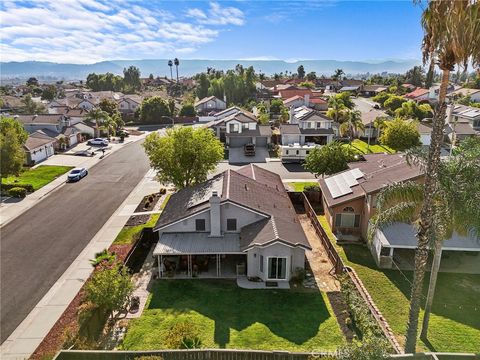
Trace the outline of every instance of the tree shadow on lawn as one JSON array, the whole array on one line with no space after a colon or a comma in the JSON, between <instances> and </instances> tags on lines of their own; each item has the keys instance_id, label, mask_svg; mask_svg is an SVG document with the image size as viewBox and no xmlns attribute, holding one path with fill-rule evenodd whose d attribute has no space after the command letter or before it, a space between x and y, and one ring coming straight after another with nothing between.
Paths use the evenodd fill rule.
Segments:
<instances>
[{"instance_id":1,"label":"tree shadow on lawn","mask_svg":"<svg viewBox=\"0 0 480 360\"><path fill-rule=\"evenodd\" d=\"M480 275L439 272L437 281L434 300L432 308L432 313L452 320L480 330L480 316L478 316L478 310L480 307ZM411 290L410 284L413 280L413 271L382 269L378 268L368 248L355 245L344 245L343 248L347 258L351 262L383 273L395 287L401 291L410 302ZM424 297L421 304L423 309L425 304L428 287L430 272L427 272L424 281Z\"/></svg>"},{"instance_id":2,"label":"tree shadow on lawn","mask_svg":"<svg viewBox=\"0 0 480 360\"><path fill-rule=\"evenodd\" d=\"M153 294L147 309L162 309L172 312L181 312L195 311L215 321L215 329L214 340L223 349L230 341L230 328L240 331L256 323L264 324L273 333L293 343L300 345L317 335L320 325L331 316L320 292L296 292L289 290L254 290L240 289L234 281L212 280L162 280L155 283L152 290Z\"/></svg>"}]
</instances>

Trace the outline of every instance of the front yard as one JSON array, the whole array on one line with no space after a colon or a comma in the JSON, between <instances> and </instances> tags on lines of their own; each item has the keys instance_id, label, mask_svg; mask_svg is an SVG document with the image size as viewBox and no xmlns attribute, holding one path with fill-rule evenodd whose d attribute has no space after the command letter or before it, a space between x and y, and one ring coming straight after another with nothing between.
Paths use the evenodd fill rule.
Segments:
<instances>
[{"instance_id":1,"label":"front yard","mask_svg":"<svg viewBox=\"0 0 480 360\"><path fill-rule=\"evenodd\" d=\"M478 352L480 348L480 275L445 273L439 273L432 313L430 320L428 344L421 341L417 342L420 350L429 350L441 352ZM399 341L403 346L408 316L410 289L413 272L409 271L382 270L377 267L369 251L366 247L355 245L336 246L346 265L348 265L355 269L374 301L389 323ZM319 216L320 221L331 237L332 234L324 216ZM424 287L426 296L429 275L426 276ZM421 318L424 314L422 309Z\"/></svg>"},{"instance_id":2,"label":"front yard","mask_svg":"<svg viewBox=\"0 0 480 360\"><path fill-rule=\"evenodd\" d=\"M74 168L70 166L68 166L41 165L36 168L23 171L19 176L12 176L5 178L1 178L2 184L31 184L35 191L41 188L65 173Z\"/></svg>"},{"instance_id":3,"label":"front yard","mask_svg":"<svg viewBox=\"0 0 480 360\"><path fill-rule=\"evenodd\" d=\"M140 318L131 320L127 333L123 342L123 350L140 350L166 348L166 338L171 329L177 324L186 322L194 327L203 348L228 348L266 350L314 351L333 351L345 341L326 295L315 290L247 290L239 288L234 281L212 280L168 280L164 279L155 283L144 311Z\"/></svg>"},{"instance_id":4,"label":"front yard","mask_svg":"<svg viewBox=\"0 0 480 360\"><path fill-rule=\"evenodd\" d=\"M343 146L350 147L356 152L361 154L378 153L383 153L385 152L390 153L394 153L395 151L389 147L378 144L372 144L368 145L368 143L359 139L354 139L351 144L346 144Z\"/></svg>"}]
</instances>

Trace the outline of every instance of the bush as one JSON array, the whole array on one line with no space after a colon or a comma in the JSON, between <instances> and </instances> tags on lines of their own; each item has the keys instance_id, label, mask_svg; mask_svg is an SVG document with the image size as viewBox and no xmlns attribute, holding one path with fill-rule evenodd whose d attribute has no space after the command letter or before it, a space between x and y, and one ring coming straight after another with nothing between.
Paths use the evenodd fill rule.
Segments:
<instances>
[{"instance_id":1,"label":"bush","mask_svg":"<svg viewBox=\"0 0 480 360\"><path fill-rule=\"evenodd\" d=\"M166 188L161 188L160 191L161 196L162 195L166 194Z\"/></svg>"},{"instance_id":2,"label":"bush","mask_svg":"<svg viewBox=\"0 0 480 360\"><path fill-rule=\"evenodd\" d=\"M144 207L144 208L148 208L150 206L150 202L148 201L146 201Z\"/></svg>"},{"instance_id":3,"label":"bush","mask_svg":"<svg viewBox=\"0 0 480 360\"><path fill-rule=\"evenodd\" d=\"M4 191L9 192L7 191L13 188L23 188L29 193L34 192L34 189L32 184L15 184L17 183L11 184L5 184L3 183L1 184L2 192Z\"/></svg>"},{"instance_id":4,"label":"bush","mask_svg":"<svg viewBox=\"0 0 480 360\"><path fill-rule=\"evenodd\" d=\"M196 349L201 348L201 341L198 336L198 331L193 323L189 321L182 321L174 324L170 329L165 339L165 347L168 349Z\"/></svg>"},{"instance_id":5,"label":"bush","mask_svg":"<svg viewBox=\"0 0 480 360\"><path fill-rule=\"evenodd\" d=\"M304 280L306 276L306 272L305 269L298 267L297 267L294 272L294 273L291 278L291 280L293 283L300 284Z\"/></svg>"},{"instance_id":6,"label":"bush","mask_svg":"<svg viewBox=\"0 0 480 360\"><path fill-rule=\"evenodd\" d=\"M308 185L304 187L304 191L307 192L320 192L320 188L319 185Z\"/></svg>"},{"instance_id":7,"label":"bush","mask_svg":"<svg viewBox=\"0 0 480 360\"><path fill-rule=\"evenodd\" d=\"M110 264L111 264L115 261L116 257L116 255L107 251L107 249L104 249L104 250L100 252L95 254L95 258L91 260L90 259L91 265L95 267L105 261L106 262Z\"/></svg>"},{"instance_id":8,"label":"bush","mask_svg":"<svg viewBox=\"0 0 480 360\"><path fill-rule=\"evenodd\" d=\"M154 200L154 197L155 196L151 195L148 197L148 200L151 204Z\"/></svg>"},{"instance_id":9,"label":"bush","mask_svg":"<svg viewBox=\"0 0 480 360\"><path fill-rule=\"evenodd\" d=\"M21 187L12 187L12 188L8 190L8 194L13 197L18 198L23 198L26 196L27 192L27 191L25 188Z\"/></svg>"}]
</instances>

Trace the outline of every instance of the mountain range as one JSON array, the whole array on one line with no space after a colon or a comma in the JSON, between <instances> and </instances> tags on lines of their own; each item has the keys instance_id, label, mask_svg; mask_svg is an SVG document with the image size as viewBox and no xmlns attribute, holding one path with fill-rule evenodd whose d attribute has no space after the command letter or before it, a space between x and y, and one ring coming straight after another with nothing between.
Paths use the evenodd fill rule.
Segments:
<instances>
[{"instance_id":1,"label":"mountain range","mask_svg":"<svg viewBox=\"0 0 480 360\"><path fill-rule=\"evenodd\" d=\"M402 73L420 63L416 60L393 60L377 62L323 60L301 60L290 62L279 60L184 60L180 59L179 76L190 76L204 71L208 68L223 70L233 69L237 64L241 64L245 67L253 66L256 71L269 75L286 71L295 73L299 65L303 65L306 72L314 71L319 75L332 75L335 69L342 68L346 74L351 75L370 73ZM16 62L0 62L0 76L2 80L15 78L22 79L32 77L71 80L81 80L86 78L89 73L101 73L110 72L116 74L122 74L124 68L133 65L139 68L143 77L148 77L150 73L156 76L170 76L170 70L167 64L168 59L154 59L150 60L120 60L104 61L91 64L75 64L34 61ZM175 67L173 71L175 77Z\"/></svg>"}]
</instances>

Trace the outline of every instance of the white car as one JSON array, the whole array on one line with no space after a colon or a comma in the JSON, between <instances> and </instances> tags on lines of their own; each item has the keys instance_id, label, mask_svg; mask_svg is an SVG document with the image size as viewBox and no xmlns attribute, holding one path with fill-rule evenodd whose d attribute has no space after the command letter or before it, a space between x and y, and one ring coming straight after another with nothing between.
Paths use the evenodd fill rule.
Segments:
<instances>
[{"instance_id":1,"label":"white car","mask_svg":"<svg viewBox=\"0 0 480 360\"><path fill-rule=\"evenodd\" d=\"M72 170L71 170L67 177L67 182L73 182L78 181L84 177L88 175L88 173L87 169L83 168L76 168Z\"/></svg>"},{"instance_id":2,"label":"white car","mask_svg":"<svg viewBox=\"0 0 480 360\"><path fill-rule=\"evenodd\" d=\"M109 142L107 139L99 138L95 138L87 141L88 146L89 145L92 145L107 146Z\"/></svg>"}]
</instances>

